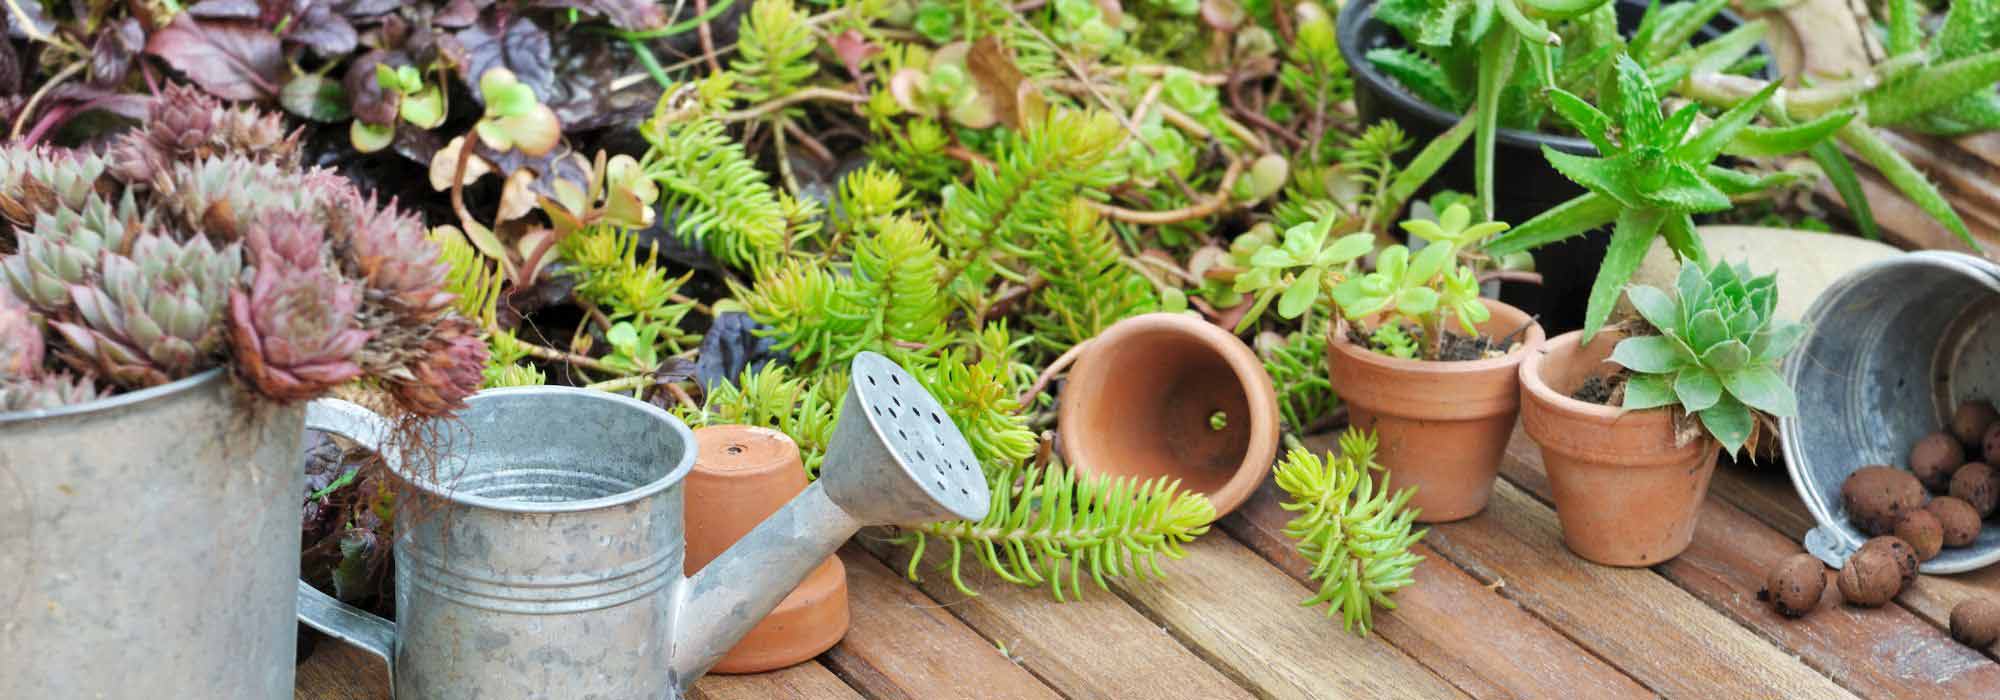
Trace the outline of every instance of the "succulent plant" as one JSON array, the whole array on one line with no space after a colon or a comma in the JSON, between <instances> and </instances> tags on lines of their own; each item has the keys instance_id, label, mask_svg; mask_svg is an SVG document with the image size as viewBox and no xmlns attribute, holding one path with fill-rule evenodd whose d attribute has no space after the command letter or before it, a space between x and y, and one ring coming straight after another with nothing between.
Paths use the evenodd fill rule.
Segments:
<instances>
[{"instance_id":1,"label":"succulent plant","mask_svg":"<svg viewBox=\"0 0 2000 700\"><path fill-rule=\"evenodd\" d=\"M388 373L385 377L388 389L402 407L418 415L443 416L464 407L464 399L479 389L483 382L488 350L476 324L452 313L433 325L417 350L400 370Z\"/></svg>"},{"instance_id":2,"label":"succulent plant","mask_svg":"<svg viewBox=\"0 0 2000 700\"><path fill-rule=\"evenodd\" d=\"M105 161L95 156L15 146L0 147L0 215L16 224L25 226L36 220L39 214L82 209L92 194L97 192L106 168Z\"/></svg>"},{"instance_id":3,"label":"succulent plant","mask_svg":"<svg viewBox=\"0 0 2000 700\"><path fill-rule=\"evenodd\" d=\"M144 127L125 133L108 151L109 170L125 182L146 185L169 173L174 163L191 163L223 156L234 156L285 168L296 168L299 159L297 143L300 132L286 133L281 115L262 113L250 108L231 108L193 87L170 84L152 101Z\"/></svg>"},{"instance_id":4,"label":"succulent plant","mask_svg":"<svg viewBox=\"0 0 2000 700\"><path fill-rule=\"evenodd\" d=\"M428 317L448 307L456 297L444 290L450 267L440 259L441 251L428 237L428 230L414 213L398 210L394 205L379 208L350 189L338 199L347 203L333 214L332 236L352 277L363 280L370 298L380 300L414 316Z\"/></svg>"},{"instance_id":5,"label":"succulent plant","mask_svg":"<svg viewBox=\"0 0 2000 700\"><path fill-rule=\"evenodd\" d=\"M242 263L239 249L233 244L218 250L200 236L181 244L160 235L140 235L129 256L105 253L99 280L92 284L72 284L69 289L79 322L58 321L51 323L70 347L65 359L85 371L124 387L137 388L162 384L202 368L222 344L221 317L230 290L236 286Z\"/></svg>"},{"instance_id":6,"label":"succulent plant","mask_svg":"<svg viewBox=\"0 0 2000 700\"><path fill-rule=\"evenodd\" d=\"M249 289L236 288L230 296L230 341L238 374L265 396L284 403L315 398L332 387L361 376L362 370L354 359L371 335L355 325L362 298L358 284L341 278L330 267L296 268L275 265L258 267Z\"/></svg>"},{"instance_id":7,"label":"succulent plant","mask_svg":"<svg viewBox=\"0 0 2000 700\"><path fill-rule=\"evenodd\" d=\"M138 208L129 192L115 208L96 194L86 195L78 209L59 208L53 213L36 214L32 229L17 233L17 254L0 261L0 274L16 296L47 313L70 306L70 285L87 283L96 276L104 254L126 250L149 223L137 214Z\"/></svg>"},{"instance_id":8,"label":"succulent plant","mask_svg":"<svg viewBox=\"0 0 2000 700\"><path fill-rule=\"evenodd\" d=\"M1369 634L1374 604L1394 610L1393 593L1413 582L1414 569L1423 557L1409 550L1427 534L1427 530L1411 530L1418 510L1406 507L1415 490L1407 488L1391 493L1386 475L1378 486L1370 472L1383 469L1374 459L1378 444L1374 435L1352 427L1339 439L1340 453L1322 458L1302 449L1292 450L1276 468L1275 481L1289 497L1280 507L1297 514L1284 528L1285 535L1298 541L1298 552L1314 565L1308 576L1321 584L1316 595L1301 604L1309 606L1330 603L1327 615L1342 614L1344 628L1363 636Z\"/></svg>"},{"instance_id":9,"label":"succulent plant","mask_svg":"<svg viewBox=\"0 0 2000 700\"><path fill-rule=\"evenodd\" d=\"M4 286L0 286L0 380L28 379L40 373L45 346L40 326L27 305L16 297Z\"/></svg>"},{"instance_id":10,"label":"succulent plant","mask_svg":"<svg viewBox=\"0 0 2000 700\"><path fill-rule=\"evenodd\" d=\"M56 372L34 377L0 377L0 412L40 410L93 401L106 395L87 377L79 377L63 372Z\"/></svg>"},{"instance_id":11,"label":"succulent plant","mask_svg":"<svg viewBox=\"0 0 2000 700\"><path fill-rule=\"evenodd\" d=\"M316 203L324 200L326 185L322 179L269 163L260 163L237 157L221 157L174 165L153 182L152 205L163 209L190 232L199 232L224 241L240 240L250 223L264 212L272 210L312 211Z\"/></svg>"},{"instance_id":12,"label":"succulent plant","mask_svg":"<svg viewBox=\"0 0 2000 700\"><path fill-rule=\"evenodd\" d=\"M1773 318L1776 299L1775 275L1753 277L1745 264L1719 264L1705 272L1697 263L1682 266L1676 285L1677 298L1649 286L1634 286L1626 292L1639 314L1661 334L1626 338L1616 346L1610 360L1632 371L1622 404L1627 410L1679 405L1728 451L1734 454L1757 435L1757 424L1752 411L1783 417L1796 414L1796 397L1776 369L1804 333L1803 325Z\"/></svg>"}]
</instances>

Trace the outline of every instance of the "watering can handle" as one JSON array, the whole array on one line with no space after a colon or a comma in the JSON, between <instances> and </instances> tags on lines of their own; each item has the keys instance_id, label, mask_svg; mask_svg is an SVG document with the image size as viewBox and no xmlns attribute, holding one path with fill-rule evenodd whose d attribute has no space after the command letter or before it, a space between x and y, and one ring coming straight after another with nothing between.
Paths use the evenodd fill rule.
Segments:
<instances>
[{"instance_id":1,"label":"watering can handle","mask_svg":"<svg viewBox=\"0 0 2000 700\"><path fill-rule=\"evenodd\" d=\"M396 629L395 624L325 594L300 579L297 592L298 619L308 625L330 636L363 649L383 659L389 666L393 680ZM358 405L337 399L318 399L307 406L305 427L346 437L368 449L380 451L389 433L388 423L381 417Z\"/></svg>"}]
</instances>

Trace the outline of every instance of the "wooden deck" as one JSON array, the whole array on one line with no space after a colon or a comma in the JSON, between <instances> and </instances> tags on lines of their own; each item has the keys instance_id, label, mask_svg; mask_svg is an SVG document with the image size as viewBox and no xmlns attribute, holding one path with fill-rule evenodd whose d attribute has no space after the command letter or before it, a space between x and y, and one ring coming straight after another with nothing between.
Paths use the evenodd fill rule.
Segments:
<instances>
[{"instance_id":1,"label":"wooden deck","mask_svg":"<svg viewBox=\"0 0 2000 700\"><path fill-rule=\"evenodd\" d=\"M764 675L704 677L694 697L715 700L819 699L1294 698L1613 698L1659 696L1687 698L2000 698L2000 667L1993 650L1975 651L1953 642L1944 631L1951 606L1969 595L2000 596L2000 567L1952 577L1923 577L1889 606L1868 611L1840 605L1835 585L1817 612L1802 620L1782 619L1754 597L1768 565L1793 552L1812 521L1781 470L1719 467L1691 548L1677 559L1648 569L1609 569L1579 560L1564 548L1537 449L1517 432L1490 507L1474 519L1432 527L1415 584L1399 593L1397 611L1378 611L1374 637L1356 638L1317 610L1297 605L1309 595L1304 562L1280 533L1286 519L1271 484L1192 547L1164 581L1125 581L1109 592L1089 587L1083 601L1057 605L1044 590L1023 590L986 575L969 579L983 595L964 597L939 575L914 585L901 577L906 555L861 536L841 551L850 579L853 625L843 642L811 663ZM298 697L304 700L376 700L387 697L383 667L354 649L328 641L299 669Z\"/></svg>"}]
</instances>

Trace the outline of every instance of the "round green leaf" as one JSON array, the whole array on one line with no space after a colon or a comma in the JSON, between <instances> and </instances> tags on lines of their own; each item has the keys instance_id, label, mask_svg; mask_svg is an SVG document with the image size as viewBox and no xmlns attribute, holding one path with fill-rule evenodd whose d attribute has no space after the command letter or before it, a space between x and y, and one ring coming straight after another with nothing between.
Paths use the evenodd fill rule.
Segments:
<instances>
[{"instance_id":1,"label":"round green leaf","mask_svg":"<svg viewBox=\"0 0 2000 700\"><path fill-rule=\"evenodd\" d=\"M1722 383L1714 373L1698 368L1690 368L1681 371L1676 377L1674 384L1674 391L1682 407L1691 412L1704 410L1714 405L1720 400L1723 390Z\"/></svg>"},{"instance_id":2,"label":"round green leaf","mask_svg":"<svg viewBox=\"0 0 2000 700\"><path fill-rule=\"evenodd\" d=\"M279 99L282 106L290 113L309 120L326 123L335 123L349 118L350 114L344 90L340 81L313 74L303 74L287 82L280 92Z\"/></svg>"},{"instance_id":3,"label":"round green leaf","mask_svg":"<svg viewBox=\"0 0 2000 700\"><path fill-rule=\"evenodd\" d=\"M1311 307L1317 296L1320 286L1321 275L1308 271L1308 274L1302 274L1287 287L1279 301L1278 308L1280 316L1289 319L1298 317Z\"/></svg>"}]
</instances>

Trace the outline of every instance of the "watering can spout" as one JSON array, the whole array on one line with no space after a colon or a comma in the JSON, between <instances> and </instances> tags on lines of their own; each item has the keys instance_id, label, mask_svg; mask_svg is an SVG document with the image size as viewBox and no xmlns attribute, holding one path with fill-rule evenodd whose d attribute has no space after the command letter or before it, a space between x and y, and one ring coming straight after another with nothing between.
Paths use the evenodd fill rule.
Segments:
<instances>
[{"instance_id":1,"label":"watering can spout","mask_svg":"<svg viewBox=\"0 0 2000 700\"><path fill-rule=\"evenodd\" d=\"M822 463L822 477L680 586L681 604L671 660L673 682L684 692L862 526L920 523L951 519L980 520L988 511L990 490L970 447L951 419L915 379L880 354L863 352L853 362L849 388Z\"/></svg>"}]
</instances>

